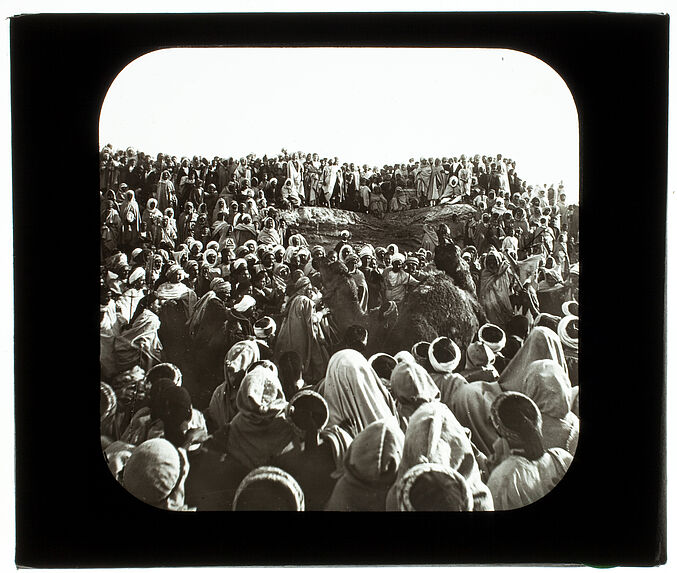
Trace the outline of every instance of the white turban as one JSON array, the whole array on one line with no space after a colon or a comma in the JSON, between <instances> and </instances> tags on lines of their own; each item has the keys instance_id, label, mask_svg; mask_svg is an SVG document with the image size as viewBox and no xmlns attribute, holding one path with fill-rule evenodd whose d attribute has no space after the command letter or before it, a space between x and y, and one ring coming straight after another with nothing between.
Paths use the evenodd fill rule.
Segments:
<instances>
[{"instance_id":1,"label":"white turban","mask_svg":"<svg viewBox=\"0 0 677 573\"><path fill-rule=\"evenodd\" d=\"M128 278L128 282L130 285L132 284L141 278L145 278L145 270L141 267L136 267L130 274Z\"/></svg>"},{"instance_id":2,"label":"white turban","mask_svg":"<svg viewBox=\"0 0 677 573\"><path fill-rule=\"evenodd\" d=\"M447 337L437 337L430 345L428 349L428 358L433 369L437 372L441 372L445 373L452 372L459 364L461 356L461 351L454 341ZM435 357L435 350L440 346L446 347L446 350L453 354L453 358L450 361L442 363Z\"/></svg>"},{"instance_id":3,"label":"white turban","mask_svg":"<svg viewBox=\"0 0 677 573\"><path fill-rule=\"evenodd\" d=\"M236 304L233 308L238 312L245 312L254 306L255 306L256 302L254 298L249 295L244 295L241 300L241 301Z\"/></svg>"},{"instance_id":4,"label":"white turban","mask_svg":"<svg viewBox=\"0 0 677 573\"><path fill-rule=\"evenodd\" d=\"M579 317L574 315L567 315L559 321L557 328L557 332L564 346L578 351L578 336L571 336L567 331L568 324L574 323L577 330Z\"/></svg>"}]
</instances>

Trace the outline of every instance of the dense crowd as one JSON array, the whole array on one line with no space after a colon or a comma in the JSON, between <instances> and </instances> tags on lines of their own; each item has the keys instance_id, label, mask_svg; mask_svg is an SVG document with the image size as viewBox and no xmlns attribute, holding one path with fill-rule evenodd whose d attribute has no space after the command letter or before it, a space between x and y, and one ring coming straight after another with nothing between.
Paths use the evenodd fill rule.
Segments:
<instances>
[{"instance_id":1,"label":"dense crowd","mask_svg":"<svg viewBox=\"0 0 677 573\"><path fill-rule=\"evenodd\" d=\"M517 176L515 162L501 156L423 159L377 169L285 151L275 158L214 159L149 156L131 149L115 151L108 145L100 151L101 247L101 439L107 464L125 489L151 505L178 510L282 509L297 510L435 510L470 511L517 508L537 500L553 488L567 470L578 443L578 206L569 204L562 185L531 185ZM360 211L381 219L386 213L447 204L468 204L436 228L424 223L418 251L354 242L347 228L329 248L313 245L287 221L288 212L307 204ZM467 304L477 303L479 327L466 342L461 333L446 332L385 353L385 339L398 328L398 318L442 270ZM346 325L346 313L337 301L344 283L361 319ZM454 309L441 307L438 314L453 315Z\"/></svg>"}]
</instances>

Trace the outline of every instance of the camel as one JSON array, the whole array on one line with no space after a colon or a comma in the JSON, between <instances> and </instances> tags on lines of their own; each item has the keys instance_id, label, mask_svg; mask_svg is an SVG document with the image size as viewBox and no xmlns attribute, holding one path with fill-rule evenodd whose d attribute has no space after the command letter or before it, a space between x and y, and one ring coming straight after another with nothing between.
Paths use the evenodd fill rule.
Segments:
<instances>
[{"instance_id":1,"label":"camel","mask_svg":"<svg viewBox=\"0 0 677 573\"><path fill-rule=\"evenodd\" d=\"M339 261L328 263L324 261L318 265L322 281L323 300L330 309L333 323L341 336L351 324L361 324L369 330L369 342L367 347L368 353L382 352L395 353L400 350L408 350L417 342L423 340L431 341L438 336L449 336L464 350L472 341L480 326L486 322L486 317L474 295L455 285L451 277L443 272L422 273L423 282L410 293L407 299L398 310L398 317L394 324L392 319L386 319L380 309L374 309L365 314L359 307L356 288L345 266Z\"/></svg>"}]
</instances>

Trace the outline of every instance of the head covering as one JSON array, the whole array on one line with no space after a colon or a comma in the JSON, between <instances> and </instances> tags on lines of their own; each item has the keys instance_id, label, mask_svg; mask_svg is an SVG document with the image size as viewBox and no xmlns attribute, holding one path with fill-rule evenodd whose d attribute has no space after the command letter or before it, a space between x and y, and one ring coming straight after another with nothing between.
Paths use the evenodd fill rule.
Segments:
<instances>
[{"instance_id":1,"label":"head covering","mask_svg":"<svg viewBox=\"0 0 677 573\"><path fill-rule=\"evenodd\" d=\"M405 260L405 256L399 253L395 253L391 258L391 263L398 261L402 264L404 264Z\"/></svg>"},{"instance_id":2,"label":"head covering","mask_svg":"<svg viewBox=\"0 0 677 573\"><path fill-rule=\"evenodd\" d=\"M285 292L287 288L287 281L290 276L290 272L289 268L286 264L280 263L275 263L273 267L273 278L277 287Z\"/></svg>"},{"instance_id":3,"label":"head covering","mask_svg":"<svg viewBox=\"0 0 677 573\"><path fill-rule=\"evenodd\" d=\"M217 294L220 293L227 293L231 292L232 287L230 283L219 277L216 277L211 281L209 286L210 290Z\"/></svg>"},{"instance_id":4,"label":"head covering","mask_svg":"<svg viewBox=\"0 0 677 573\"><path fill-rule=\"evenodd\" d=\"M154 438L146 441L136 447L125 466L123 476L123 487L139 499L153 506L177 509L183 506L183 485L187 476L189 467L185 452L176 448L167 440L160 438Z\"/></svg>"},{"instance_id":5,"label":"head covering","mask_svg":"<svg viewBox=\"0 0 677 573\"><path fill-rule=\"evenodd\" d=\"M163 379L167 379L177 386L182 386L182 374L179 368L175 365L167 362L164 363L157 364L148 370L145 378L147 385L148 383L152 389L154 383L158 380Z\"/></svg>"},{"instance_id":6,"label":"head covering","mask_svg":"<svg viewBox=\"0 0 677 573\"><path fill-rule=\"evenodd\" d=\"M440 400L440 391L428 373L422 366L403 361L397 364L393 370L390 378L391 386L391 392L397 403L398 410L403 419L408 419L418 407L425 403Z\"/></svg>"},{"instance_id":7,"label":"head covering","mask_svg":"<svg viewBox=\"0 0 677 573\"><path fill-rule=\"evenodd\" d=\"M231 422L226 451L239 462L250 469L264 464L279 454L290 441L292 436L291 427L284 418L287 403L279 380L272 370L259 365L246 374L237 392L236 403L238 412Z\"/></svg>"},{"instance_id":8,"label":"head covering","mask_svg":"<svg viewBox=\"0 0 677 573\"><path fill-rule=\"evenodd\" d=\"M344 460L344 472L338 481L326 506L328 511L383 511L385 507L385 499L388 489L397 477L397 469L401 460L404 436L393 417L374 421L358 434L349 447Z\"/></svg>"},{"instance_id":9,"label":"head covering","mask_svg":"<svg viewBox=\"0 0 677 573\"><path fill-rule=\"evenodd\" d=\"M258 261L257 256L253 253L249 253L244 256L244 260L246 261L248 267L250 268L254 266L257 262Z\"/></svg>"},{"instance_id":10,"label":"head covering","mask_svg":"<svg viewBox=\"0 0 677 573\"><path fill-rule=\"evenodd\" d=\"M236 511L241 510L260 510L305 511L304 495L298 482L289 474L278 467L270 466L262 466L253 470L242 480L235 493L232 509Z\"/></svg>"},{"instance_id":11,"label":"head covering","mask_svg":"<svg viewBox=\"0 0 677 573\"><path fill-rule=\"evenodd\" d=\"M131 253L130 259L133 261L133 260L144 251L142 250L144 249L136 247Z\"/></svg>"},{"instance_id":12,"label":"head covering","mask_svg":"<svg viewBox=\"0 0 677 573\"><path fill-rule=\"evenodd\" d=\"M334 354L329 361L325 378L318 389L328 402L330 414L329 425L339 425L346 420L354 425L358 432L362 430L373 421L396 416L396 404L376 373L362 354L352 349L344 349Z\"/></svg>"},{"instance_id":13,"label":"head covering","mask_svg":"<svg viewBox=\"0 0 677 573\"><path fill-rule=\"evenodd\" d=\"M539 313L534 320L534 326L540 326L548 328L554 332L557 332L557 327L561 317L546 313Z\"/></svg>"},{"instance_id":14,"label":"head covering","mask_svg":"<svg viewBox=\"0 0 677 573\"><path fill-rule=\"evenodd\" d=\"M274 335L276 331L276 323L270 316L265 316L260 319L254 324L254 333L257 338L267 338Z\"/></svg>"},{"instance_id":15,"label":"head covering","mask_svg":"<svg viewBox=\"0 0 677 573\"><path fill-rule=\"evenodd\" d=\"M571 384L567 375L558 363L549 359L534 361L527 370L521 392L533 400L542 414L556 418L563 418L570 412L573 399Z\"/></svg>"},{"instance_id":16,"label":"head covering","mask_svg":"<svg viewBox=\"0 0 677 573\"><path fill-rule=\"evenodd\" d=\"M374 370L378 374L381 379L388 382L387 386L389 386L390 378L393 370L397 364L396 359L391 355L384 353L377 353L368 358L368 363ZM381 374L388 374L385 376Z\"/></svg>"},{"instance_id":17,"label":"head covering","mask_svg":"<svg viewBox=\"0 0 677 573\"><path fill-rule=\"evenodd\" d=\"M522 391L522 386L527 369L533 362L543 359L551 359L557 362L568 376L566 360L559 336L548 328L541 326L535 326L520 349L503 371L499 379L500 386L504 390Z\"/></svg>"},{"instance_id":18,"label":"head covering","mask_svg":"<svg viewBox=\"0 0 677 573\"><path fill-rule=\"evenodd\" d=\"M347 230L342 230L340 233L340 238L344 240L348 240L350 237L350 232Z\"/></svg>"},{"instance_id":19,"label":"head covering","mask_svg":"<svg viewBox=\"0 0 677 573\"><path fill-rule=\"evenodd\" d=\"M373 247L370 245L366 245L360 249L358 256L360 257L360 259L366 256L370 256L375 258L375 253Z\"/></svg>"},{"instance_id":20,"label":"head covering","mask_svg":"<svg viewBox=\"0 0 677 573\"><path fill-rule=\"evenodd\" d=\"M393 243L387 246L386 251L391 251L392 249L392 253L393 255L399 253L399 249L397 245Z\"/></svg>"},{"instance_id":21,"label":"head covering","mask_svg":"<svg viewBox=\"0 0 677 573\"><path fill-rule=\"evenodd\" d=\"M347 244L342 247L341 248L339 252L339 258L340 260L345 262L346 257L350 254L354 252L352 246L351 246Z\"/></svg>"},{"instance_id":22,"label":"head covering","mask_svg":"<svg viewBox=\"0 0 677 573\"><path fill-rule=\"evenodd\" d=\"M491 348L486 344L480 341L476 341L469 345L466 352L466 369L487 367L493 365L495 361L495 355Z\"/></svg>"},{"instance_id":23,"label":"head covering","mask_svg":"<svg viewBox=\"0 0 677 573\"><path fill-rule=\"evenodd\" d=\"M437 372L452 372L459 364L461 357L461 353L460 349L454 341L447 337L437 337L430 345L428 349L428 358L433 369Z\"/></svg>"},{"instance_id":24,"label":"head covering","mask_svg":"<svg viewBox=\"0 0 677 573\"><path fill-rule=\"evenodd\" d=\"M290 286L288 294L290 298L299 293L303 289L311 285L311 281L308 277L304 275L297 279L294 284Z\"/></svg>"},{"instance_id":25,"label":"head covering","mask_svg":"<svg viewBox=\"0 0 677 573\"><path fill-rule=\"evenodd\" d=\"M579 309L578 301L570 300L572 301L567 301L562 304L562 311L565 316L570 315L578 317Z\"/></svg>"},{"instance_id":26,"label":"head covering","mask_svg":"<svg viewBox=\"0 0 677 573\"><path fill-rule=\"evenodd\" d=\"M542 419L541 413L537 405L527 396L519 392L509 391L499 394L492 404L490 418L499 436L509 440L512 446L522 445L533 437L541 439ZM530 425L533 430L533 434L526 432ZM534 444L534 450L538 450L538 444Z\"/></svg>"},{"instance_id":27,"label":"head covering","mask_svg":"<svg viewBox=\"0 0 677 573\"><path fill-rule=\"evenodd\" d=\"M246 268L247 266L247 261L243 258L239 258L232 262L232 268L233 270L237 270L240 268Z\"/></svg>"},{"instance_id":28,"label":"head covering","mask_svg":"<svg viewBox=\"0 0 677 573\"><path fill-rule=\"evenodd\" d=\"M411 352L417 363L425 367L425 366L429 365L428 353L430 347L430 343L426 341L420 341L412 346Z\"/></svg>"},{"instance_id":29,"label":"head covering","mask_svg":"<svg viewBox=\"0 0 677 573\"><path fill-rule=\"evenodd\" d=\"M256 305L256 300L249 295L244 295L238 303L234 305L233 309L239 313L245 312Z\"/></svg>"},{"instance_id":30,"label":"head covering","mask_svg":"<svg viewBox=\"0 0 677 573\"><path fill-rule=\"evenodd\" d=\"M311 256L316 259L317 258L321 258L326 256L326 254L325 250L322 246L318 245L316 245L312 247L311 252Z\"/></svg>"},{"instance_id":31,"label":"head covering","mask_svg":"<svg viewBox=\"0 0 677 573\"><path fill-rule=\"evenodd\" d=\"M260 359L260 350L258 345L255 341L249 340L244 340L235 343L227 352L224 362L224 376L226 381L232 382L235 376L239 373L245 372L251 365Z\"/></svg>"},{"instance_id":32,"label":"head covering","mask_svg":"<svg viewBox=\"0 0 677 573\"><path fill-rule=\"evenodd\" d=\"M410 418L405 437L404 447L396 486L392 488L388 496L387 509L397 509L397 491L402 485L402 479L411 468L421 463L436 463L457 471L466 481L473 494L473 510L493 510L492 496L487 487L482 481L480 471L475 459L473 447L466 430L457 420L447 406L437 401L433 401L421 405Z\"/></svg>"},{"instance_id":33,"label":"head covering","mask_svg":"<svg viewBox=\"0 0 677 573\"><path fill-rule=\"evenodd\" d=\"M419 267L420 263L419 259L413 256L408 256L405 260L405 264L414 264Z\"/></svg>"},{"instance_id":34,"label":"head covering","mask_svg":"<svg viewBox=\"0 0 677 573\"><path fill-rule=\"evenodd\" d=\"M395 493L397 507L398 511L473 511L473 497L466 481L461 474L447 466L441 464L423 463L414 466L406 472L397 485Z\"/></svg>"},{"instance_id":35,"label":"head covering","mask_svg":"<svg viewBox=\"0 0 677 573\"><path fill-rule=\"evenodd\" d=\"M292 426L299 431L320 431L325 427L329 418L329 410L326 400L318 393L309 389L302 389L291 398L287 407L286 417Z\"/></svg>"},{"instance_id":36,"label":"head covering","mask_svg":"<svg viewBox=\"0 0 677 573\"><path fill-rule=\"evenodd\" d=\"M572 315L567 315L559 321L557 328L557 332L564 346L570 349L578 350L578 324L579 320L578 316Z\"/></svg>"},{"instance_id":37,"label":"head covering","mask_svg":"<svg viewBox=\"0 0 677 573\"><path fill-rule=\"evenodd\" d=\"M218 255L217 251L213 249L208 249L204 251L202 258L203 263L211 267L215 266L217 261ZM210 263L207 258L209 255L213 255L214 259L214 262Z\"/></svg>"},{"instance_id":38,"label":"head covering","mask_svg":"<svg viewBox=\"0 0 677 573\"><path fill-rule=\"evenodd\" d=\"M500 352L505 345L506 337L505 332L499 327L490 323L486 323L478 330L478 339L485 344L495 353Z\"/></svg>"},{"instance_id":39,"label":"head covering","mask_svg":"<svg viewBox=\"0 0 677 573\"><path fill-rule=\"evenodd\" d=\"M166 271L165 275L170 282L177 282L181 280L185 275L183 270L178 264L174 264Z\"/></svg>"},{"instance_id":40,"label":"head covering","mask_svg":"<svg viewBox=\"0 0 677 573\"><path fill-rule=\"evenodd\" d=\"M128 278L128 282L130 285L133 284L138 280L145 277L146 272L145 271L142 267L136 267L130 274Z\"/></svg>"}]
</instances>

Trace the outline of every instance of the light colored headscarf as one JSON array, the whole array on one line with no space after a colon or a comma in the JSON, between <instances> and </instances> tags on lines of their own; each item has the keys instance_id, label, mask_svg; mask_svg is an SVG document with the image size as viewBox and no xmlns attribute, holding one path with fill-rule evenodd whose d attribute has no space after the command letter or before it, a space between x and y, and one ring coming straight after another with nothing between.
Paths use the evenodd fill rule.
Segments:
<instances>
[{"instance_id":1,"label":"light colored headscarf","mask_svg":"<svg viewBox=\"0 0 677 573\"><path fill-rule=\"evenodd\" d=\"M175 510L184 510L184 485L190 468L185 451L181 448L176 448L167 440L160 438L154 438L146 441L136 447L126 463L123 475L123 487L136 497L153 506Z\"/></svg>"},{"instance_id":2,"label":"light colored headscarf","mask_svg":"<svg viewBox=\"0 0 677 573\"><path fill-rule=\"evenodd\" d=\"M543 421L542 431L543 437L543 444L545 448L558 447L566 450L573 455L578 442L579 428L579 420L571 411L574 396L571 384L568 377L560 365L553 360L545 359L536 361L530 365L526 373L523 386L520 392L532 399L541 412Z\"/></svg>"},{"instance_id":3,"label":"light colored headscarf","mask_svg":"<svg viewBox=\"0 0 677 573\"><path fill-rule=\"evenodd\" d=\"M284 292L286 292L287 286L287 282L290 276L290 269L286 264L282 263L275 263L273 270L273 279L277 287ZM285 275L283 278L283 272Z\"/></svg>"},{"instance_id":4,"label":"light colored headscarf","mask_svg":"<svg viewBox=\"0 0 677 573\"><path fill-rule=\"evenodd\" d=\"M234 305L233 309L239 313L245 312L251 308L256 305L256 300L249 295L244 295L238 303Z\"/></svg>"},{"instance_id":5,"label":"light colored headscarf","mask_svg":"<svg viewBox=\"0 0 677 573\"><path fill-rule=\"evenodd\" d=\"M233 419L236 413L234 402L238 376L245 372L251 365L260 359L260 349L256 341L244 340L235 343L228 351L224 360L224 382L215 389L212 395L208 409L209 415L220 429Z\"/></svg>"},{"instance_id":6,"label":"light colored headscarf","mask_svg":"<svg viewBox=\"0 0 677 573\"><path fill-rule=\"evenodd\" d=\"M514 391L521 392L522 385L529 366L535 361L545 359L551 359L558 363L568 376L566 360L560 339L557 334L547 327L535 326L525 340L523 345L500 375L499 384L503 391Z\"/></svg>"},{"instance_id":7,"label":"light colored headscarf","mask_svg":"<svg viewBox=\"0 0 677 573\"><path fill-rule=\"evenodd\" d=\"M236 401L238 412L231 422L226 449L227 454L249 469L270 463L275 456L279 455L290 442L293 432L291 425L285 420L285 412L287 405L279 379L269 368L259 366L250 371L244 378L238 390Z\"/></svg>"},{"instance_id":8,"label":"light colored headscarf","mask_svg":"<svg viewBox=\"0 0 677 573\"><path fill-rule=\"evenodd\" d=\"M334 354L329 361L325 379L318 387L318 391L328 402L330 415L328 425L339 425L346 420L353 424L359 432L376 420L397 416L396 404L376 373L362 354L352 349L344 349Z\"/></svg>"},{"instance_id":9,"label":"light colored headscarf","mask_svg":"<svg viewBox=\"0 0 677 573\"><path fill-rule=\"evenodd\" d=\"M136 267L130 274L128 278L128 284L132 285L135 282L141 278L144 278L146 274L145 270L141 267Z\"/></svg>"},{"instance_id":10,"label":"light colored headscarf","mask_svg":"<svg viewBox=\"0 0 677 573\"><path fill-rule=\"evenodd\" d=\"M572 389L568 377L560 365L553 360L544 359L533 362L527 370L522 387L518 391L529 397L535 402L542 414L562 419L571 409L572 397Z\"/></svg>"},{"instance_id":11,"label":"light colored headscarf","mask_svg":"<svg viewBox=\"0 0 677 573\"><path fill-rule=\"evenodd\" d=\"M385 499L389 488L395 480L402 455L404 436L393 417L374 421L358 434L349 447L344 460L343 471L326 506L328 511L383 511L385 507Z\"/></svg>"},{"instance_id":12,"label":"light colored headscarf","mask_svg":"<svg viewBox=\"0 0 677 573\"><path fill-rule=\"evenodd\" d=\"M280 235L278 231L275 227L269 228L265 225L268 220L274 221L271 217L266 217L263 222L264 226L259 232L257 238L258 243L272 245L280 245L282 241Z\"/></svg>"},{"instance_id":13,"label":"light colored headscarf","mask_svg":"<svg viewBox=\"0 0 677 573\"><path fill-rule=\"evenodd\" d=\"M423 403L440 400L440 391L426 370L420 365L402 361L396 365L391 375L391 392L397 403L398 410L405 423L410 417ZM404 425L406 430L406 422Z\"/></svg>"},{"instance_id":14,"label":"light colored headscarf","mask_svg":"<svg viewBox=\"0 0 677 573\"><path fill-rule=\"evenodd\" d=\"M242 503L241 498L246 495L246 490L253 485L260 487L265 485L280 486L285 490L287 500L279 500L285 507L270 507L265 509L270 510L281 510L304 511L305 507L304 494L299 484L291 475L279 468L272 466L262 466L251 471L241 482L236 491L233 502L233 510L237 511Z\"/></svg>"},{"instance_id":15,"label":"light colored headscarf","mask_svg":"<svg viewBox=\"0 0 677 573\"><path fill-rule=\"evenodd\" d=\"M421 405L411 417L405 436L404 449L398 473L398 480L389 492L386 506L387 510L397 510L399 493L403 486L402 479L411 468L421 463L437 463L453 469L463 476L473 495L473 510L478 511L493 510L493 501L487 486L482 482L480 471L475 458L473 448L465 429L456 419L448 407L436 401Z\"/></svg>"},{"instance_id":16,"label":"light colored headscarf","mask_svg":"<svg viewBox=\"0 0 677 573\"><path fill-rule=\"evenodd\" d=\"M203 265L206 265L211 268L212 267L216 266L218 259L218 252L213 249L206 249L202 255L202 259ZM214 257L214 261L215 262L211 263L207 260L208 255L213 255Z\"/></svg>"},{"instance_id":17,"label":"light colored headscarf","mask_svg":"<svg viewBox=\"0 0 677 573\"><path fill-rule=\"evenodd\" d=\"M395 253L391 258L391 262L399 261L403 265L406 259L401 253Z\"/></svg>"}]
</instances>

